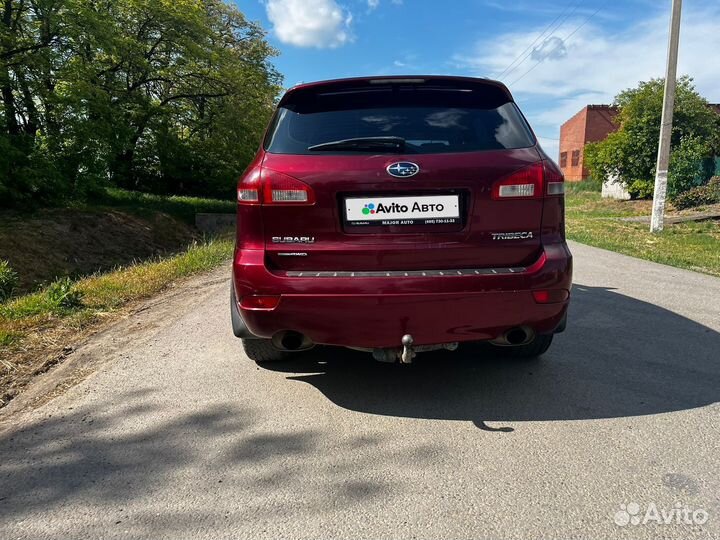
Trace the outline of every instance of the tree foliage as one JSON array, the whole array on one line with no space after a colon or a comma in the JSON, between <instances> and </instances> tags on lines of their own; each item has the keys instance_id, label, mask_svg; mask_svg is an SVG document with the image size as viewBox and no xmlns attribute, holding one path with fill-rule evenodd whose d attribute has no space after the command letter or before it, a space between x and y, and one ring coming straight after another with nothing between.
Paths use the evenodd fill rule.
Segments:
<instances>
[{"instance_id":1,"label":"tree foliage","mask_svg":"<svg viewBox=\"0 0 720 540\"><path fill-rule=\"evenodd\" d=\"M619 129L600 142L589 144L585 150L585 162L592 176L596 178L616 178L627 186L652 184L655 173L662 109L664 79L653 79L646 82L641 82L637 88L627 89L616 96L615 103L620 110L617 120ZM691 78L685 76L678 79L677 84L671 144L671 156L678 152L683 155L671 158L670 174L670 193L680 192L710 177L708 173L703 179L702 163L689 164L689 159L702 160L720 153L720 116L709 107L707 102L695 89ZM638 193L648 191L638 188Z\"/></svg>"},{"instance_id":2,"label":"tree foliage","mask_svg":"<svg viewBox=\"0 0 720 540\"><path fill-rule=\"evenodd\" d=\"M81 197L106 184L152 192L221 195L231 193L236 177L252 157L277 96L281 79L269 60L277 53L269 46L261 28L250 22L234 7L219 0L5 0L0 27L0 204L33 203L60 197Z\"/></svg>"},{"instance_id":3,"label":"tree foliage","mask_svg":"<svg viewBox=\"0 0 720 540\"><path fill-rule=\"evenodd\" d=\"M697 136L686 136L681 138L680 142L671 154L669 166L667 193L671 199L693 188L702 184L711 177L714 171L714 160L709 157L713 155L707 140Z\"/></svg>"}]
</instances>

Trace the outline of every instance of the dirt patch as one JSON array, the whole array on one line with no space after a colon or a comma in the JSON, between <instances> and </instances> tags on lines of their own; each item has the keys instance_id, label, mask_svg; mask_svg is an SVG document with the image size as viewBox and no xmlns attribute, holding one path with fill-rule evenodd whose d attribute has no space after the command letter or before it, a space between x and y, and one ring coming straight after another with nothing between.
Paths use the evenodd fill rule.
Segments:
<instances>
[{"instance_id":1,"label":"dirt patch","mask_svg":"<svg viewBox=\"0 0 720 540\"><path fill-rule=\"evenodd\" d=\"M93 210L53 209L39 211L31 216L24 216L6 213L0 215L0 259L6 259L19 275L20 283L17 293L27 292L42 284L63 276L76 277L110 269L137 261L178 252L187 247L199 234L194 228L165 214L151 211L142 217L114 209Z\"/></svg>"},{"instance_id":2,"label":"dirt patch","mask_svg":"<svg viewBox=\"0 0 720 540\"><path fill-rule=\"evenodd\" d=\"M64 307L53 303L47 291L24 297L0 307L0 336L5 339L0 344L0 409L16 398L30 381L61 363L75 351L77 343L129 311L139 302L160 294L191 276L207 272L224 264L231 259L233 244L231 239L216 238L190 247L179 254L158 260L135 265L112 272L91 276L74 283L73 287L81 294L80 303L71 307Z\"/></svg>"},{"instance_id":3,"label":"dirt patch","mask_svg":"<svg viewBox=\"0 0 720 540\"><path fill-rule=\"evenodd\" d=\"M178 312L193 308L187 302L189 291L197 296L200 291L213 286L227 283L229 274L226 266L209 272L186 278L172 284L157 296L133 302L116 311L98 316L79 325L71 320L64 320L48 326L35 334L24 344L22 353L29 361L18 363L18 371L12 374L12 384L0 385L4 403L0 403L0 430L14 423L15 416L21 412L34 409L52 399L86 378L105 363L115 358L130 344L149 339L153 334L152 329L163 321L171 320Z\"/></svg>"},{"instance_id":4,"label":"dirt patch","mask_svg":"<svg viewBox=\"0 0 720 540\"><path fill-rule=\"evenodd\" d=\"M633 211L637 213L652 213L652 200L633 200L631 201L619 201L621 205L629 206L633 206Z\"/></svg>"},{"instance_id":5,"label":"dirt patch","mask_svg":"<svg viewBox=\"0 0 720 540\"><path fill-rule=\"evenodd\" d=\"M720 220L720 203L714 205L710 205L678 211L670 207L668 212L664 213L664 223L667 225L692 221L715 221ZM651 219L649 214L644 216L636 216L620 219L624 221L650 223Z\"/></svg>"},{"instance_id":6,"label":"dirt patch","mask_svg":"<svg viewBox=\"0 0 720 540\"><path fill-rule=\"evenodd\" d=\"M685 216L691 216L697 214L720 214L720 202L715 204L703 205L682 210L678 211L676 210L672 211L672 215Z\"/></svg>"}]
</instances>

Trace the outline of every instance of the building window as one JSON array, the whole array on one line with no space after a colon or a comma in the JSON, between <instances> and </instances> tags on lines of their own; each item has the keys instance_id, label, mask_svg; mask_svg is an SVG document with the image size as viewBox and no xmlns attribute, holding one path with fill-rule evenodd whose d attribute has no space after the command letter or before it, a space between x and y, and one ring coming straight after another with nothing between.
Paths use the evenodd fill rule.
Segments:
<instances>
[{"instance_id":1,"label":"building window","mask_svg":"<svg viewBox=\"0 0 720 540\"><path fill-rule=\"evenodd\" d=\"M560 155L560 167L562 168L566 168L567 166L567 152L561 152Z\"/></svg>"},{"instance_id":2,"label":"building window","mask_svg":"<svg viewBox=\"0 0 720 540\"><path fill-rule=\"evenodd\" d=\"M580 155L580 150L573 150L572 153L571 164L574 168L575 167L579 165Z\"/></svg>"}]
</instances>

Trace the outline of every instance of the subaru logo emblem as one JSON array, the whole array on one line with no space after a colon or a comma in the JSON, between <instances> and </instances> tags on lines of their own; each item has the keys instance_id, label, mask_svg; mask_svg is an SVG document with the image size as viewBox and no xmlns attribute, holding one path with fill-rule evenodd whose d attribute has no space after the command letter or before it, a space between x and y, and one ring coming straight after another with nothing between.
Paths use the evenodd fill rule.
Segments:
<instances>
[{"instance_id":1,"label":"subaru logo emblem","mask_svg":"<svg viewBox=\"0 0 720 540\"><path fill-rule=\"evenodd\" d=\"M386 168L387 172L392 176L400 178L406 178L411 177L418 173L420 169L418 165L414 163L410 162L397 162L393 163Z\"/></svg>"}]
</instances>

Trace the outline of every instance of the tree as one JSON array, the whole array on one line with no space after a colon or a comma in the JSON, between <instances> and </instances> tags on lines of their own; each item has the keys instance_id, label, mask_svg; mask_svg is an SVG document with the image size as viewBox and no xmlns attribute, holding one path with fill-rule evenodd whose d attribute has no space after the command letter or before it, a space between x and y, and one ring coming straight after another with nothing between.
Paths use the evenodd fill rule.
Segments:
<instances>
[{"instance_id":1,"label":"tree","mask_svg":"<svg viewBox=\"0 0 720 540\"><path fill-rule=\"evenodd\" d=\"M664 79L653 79L646 82L641 82L637 88L625 90L616 96L615 104L620 110L617 119L619 129L600 142L589 144L585 150L585 161L593 178L616 178L631 189L631 194L646 193L648 185L651 194L655 169L661 117ZM709 107L707 101L696 91L691 78L684 76L679 79L677 84L672 139L672 152L679 150L682 140L705 141L701 150L695 144L692 153L696 158L699 150L706 159L720 152L720 116ZM672 172L680 161L671 157L670 176L670 190L683 189L690 181L685 177L681 178ZM689 152L689 142L683 151Z\"/></svg>"},{"instance_id":2,"label":"tree","mask_svg":"<svg viewBox=\"0 0 720 540\"><path fill-rule=\"evenodd\" d=\"M261 28L247 20L235 7L218 0L5 0L0 37L0 90L3 98L0 113L0 204L35 203L64 196L82 198L104 184L163 193L231 194L236 178L253 155L280 89L281 78L269 60L277 53L269 45Z\"/></svg>"},{"instance_id":3,"label":"tree","mask_svg":"<svg viewBox=\"0 0 720 540\"><path fill-rule=\"evenodd\" d=\"M0 204L34 197L40 190L55 191L58 178L47 160L37 154L37 147L46 144L46 140L38 141L38 131L47 123L44 114L52 111L52 103L47 99L52 91L52 65L59 42L59 34L64 24L62 3L58 0L4 0L1 12L0 35L0 92L2 96L0 115Z\"/></svg>"}]
</instances>

